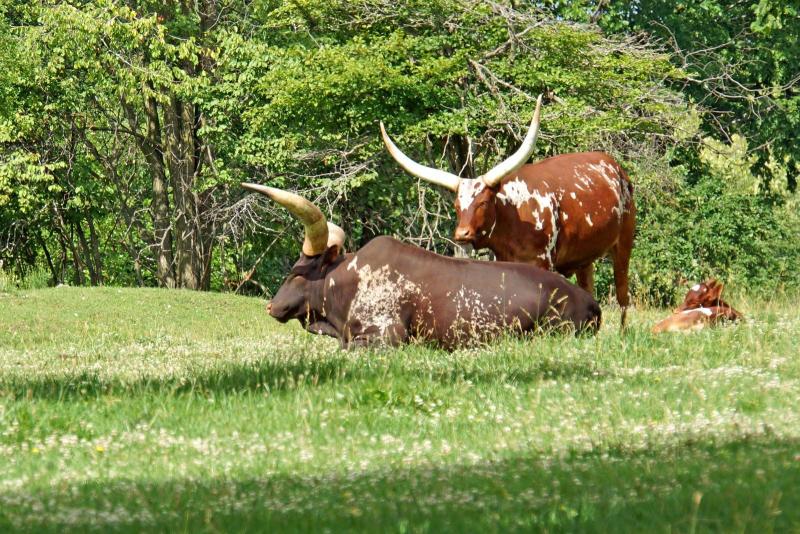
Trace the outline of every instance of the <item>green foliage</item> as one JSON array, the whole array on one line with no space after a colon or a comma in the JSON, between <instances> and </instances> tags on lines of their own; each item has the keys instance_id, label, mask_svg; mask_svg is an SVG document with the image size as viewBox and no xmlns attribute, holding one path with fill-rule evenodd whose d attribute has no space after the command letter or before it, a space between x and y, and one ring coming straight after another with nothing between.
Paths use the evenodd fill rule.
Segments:
<instances>
[{"instance_id":1,"label":"green foliage","mask_svg":"<svg viewBox=\"0 0 800 534\"><path fill-rule=\"evenodd\" d=\"M797 67L800 63L800 5L782 0L753 0L734 2L722 0L684 0L671 2L644 0L636 3L611 2L601 11L600 24L612 31L644 30L678 47L681 53L675 55L675 62L686 70L690 83L682 89L685 95L708 110L703 128L713 136L739 134L746 137L755 154L762 179L768 180L773 176L766 164L771 157L787 162L790 169L800 162L800 149L796 141L800 120L800 94L797 90ZM788 176L790 189L794 190L797 184L796 169Z\"/></svg>"},{"instance_id":2,"label":"green foliage","mask_svg":"<svg viewBox=\"0 0 800 534\"><path fill-rule=\"evenodd\" d=\"M171 110L185 105L194 114L191 136L195 168L186 195L209 208L200 215L211 256L210 288L235 288L255 265L256 273L243 290L274 290L297 253L300 227L285 211L263 203L245 217L241 211L239 181L256 181L305 192L348 232L350 250L381 233L413 238L426 247L449 253L453 218L450 194L416 184L387 156L377 133L381 119L406 152L420 161L466 175L478 175L515 148L539 92L547 95L536 159L571 151L604 149L616 155L631 172L641 211L633 270L638 297L666 301L675 280L713 273L744 285L795 283L796 277L784 273L795 247L798 99L791 83L798 60L796 7L775 1L740 2L730 7L720 1L600 3L581 0L504 4L452 0L270 1L218 3L85 1L35 3L1 0L0 19L0 259L19 276L31 265L47 267L54 282L152 285L160 283L158 227L178 228L185 186L180 179L180 165L164 165L166 218L157 225L149 130L148 102L156 109L157 151L165 156ZM688 61L642 39L639 29L672 40L704 61ZM607 292L610 270L604 265L597 278L600 289ZM726 232L695 230L707 218ZM744 85L726 98L734 80Z\"/></svg>"},{"instance_id":3,"label":"green foliage","mask_svg":"<svg viewBox=\"0 0 800 534\"><path fill-rule=\"evenodd\" d=\"M43 289L49 286L51 281L50 274L46 269L40 267L26 270L21 276L16 275L13 271L7 271L0 268L0 293L8 293L23 290Z\"/></svg>"},{"instance_id":4,"label":"green foliage","mask_svg":"<svg viewBox=\"0 0 800 534\"><path fill-rule=\"evenodd\" d=\"M645 189L638 198L639 222L632 264L634 292L641 299L667 304L682 296L679 281L697 281L710 277L716 277L731 284L767 294L779 287L800 285L796 266L800 260L800 249L797 245L800 216L795 208L796 195L759 191L759 185L766 181L753 172L755 157L747 153L747 145L743 138L735 135L730 145L706 137L700 153L701 165L693 172L682 168L683 175L669 192Z\"/></svg>"}]
</instances>

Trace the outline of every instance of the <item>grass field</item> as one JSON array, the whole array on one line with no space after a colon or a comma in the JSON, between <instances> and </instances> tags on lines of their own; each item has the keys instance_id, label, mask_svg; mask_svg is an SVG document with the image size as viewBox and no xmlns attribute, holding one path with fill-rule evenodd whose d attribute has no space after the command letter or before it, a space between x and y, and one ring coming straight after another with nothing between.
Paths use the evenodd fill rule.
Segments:
<instances>
[{"instance_id":1,"label":"grass field","mask_svg":"<svg viewBox=\"0 0 800 534\"><path fill-rule=\"evenodd\" d=\"M745 324L692 334L652 336L648 329L664 310L633 310L630 329L620 337L615 312L606 310L602 331L594 338L553 337L503 341L488 347L448 353L418 346L394 350L341 352L333 339L307 335L296 326L277 324L266 316L263 300L225 295L159 290L62 288L0 294L0 531L124 530L216 531L431 531L505 532L515 530L611 532L800 532L800 319L793 296L779 296L772 302L733 302L749 318Z\"/></svg>"}]
</instances>

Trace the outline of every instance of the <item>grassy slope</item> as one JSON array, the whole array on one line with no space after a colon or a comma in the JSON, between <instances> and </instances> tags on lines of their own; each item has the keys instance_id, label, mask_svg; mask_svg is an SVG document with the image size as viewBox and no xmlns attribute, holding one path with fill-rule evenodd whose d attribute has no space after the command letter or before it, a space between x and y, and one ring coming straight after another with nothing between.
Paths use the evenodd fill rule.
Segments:
<instances>
[{"instance_id":1,"label":"grassy slope","mask_svg":"<svg viewBox=\"0 0 800 534\"><path fill-rule=\"evenodd\" d=\"M450 354L421 347L348 353L338 351L334 340L307 335L295 326L277 324L266 317L263 301L226 295L154 290L62 288L0 295L0 530L120 529L259 530L271 525L286 530L415 530L504 531L530 528L577 531L800 530L800 320L792 299L737 305L750 319L747 324L688 335L650 336L648 326L664 312L634 311L631 330L619 337L613 315L596 338L549 337L526 341L506 340L487 348Z\"/></svg>"}]
</instances>

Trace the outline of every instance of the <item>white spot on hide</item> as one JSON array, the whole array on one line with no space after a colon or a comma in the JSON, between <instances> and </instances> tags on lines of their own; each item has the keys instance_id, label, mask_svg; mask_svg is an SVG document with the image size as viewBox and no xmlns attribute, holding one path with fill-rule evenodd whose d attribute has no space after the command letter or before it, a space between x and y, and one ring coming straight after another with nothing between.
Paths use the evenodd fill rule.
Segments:
<instances>
[{"instance_id":1,"label":"white spot on hide","mask_svg":"<svg viewBox=\"0 0 800 534\"><path fill-rule=\"evenodd\" d=\"M352 269L352 270L356 270L358 269L357 264L357 256L354 256L353 260L348 264L347 269L348 271Z\"/></svg>"},{"instance_id":2,"label":"white spot on hide","mask_svg":"<svg viewBox=\"0 0 800 534\"><path fill-rule=\"evenodd\" d=\"M385 334L388 328L400 322L400 314L401 306L410 294L421 294L419 286L408 280L401 274L391 270L389 266L385 265L379 269L373 271L368 264L358 270L358 285L348 313L348 321L357 320L361 323L364 329L373 327L378 329L381 335Z\"/></svg>"},{"instance_id":3,"label":"white spot on hide","mask_svg":"<svg viewBox=\"0 0 800 534\"><path fill-rule=\"evenodd\" d=\"M453 295L456 308L456 317L450 327L457 338L464 334L469 338L484 338L489 335L497 333L504 327L497 312L502 307L503 299L500 295L496 295L484 298L478 291L463 286Z\"/></svg>"},{"instance_id":4,"label":"white spot on hide","mask_svg":"<svg viewBox=\"0 0 800 534\"><path fill-rule=\"evenodd\" d=\"M516 178L512 181L506 182L501 188L496 197L501 200L504 205L510 202L517 208L520 208L522 205L530 200L532 196L528 189L526 184L518 178Z\"/></svg>"},{"instance_id":5,"label":"white spot on hide","mask_svg":"<svg viewBox=\"0 0 800 534\"><path fill-rule=\"evenodd\" d=\"M457 194L461 211L467 210L480 192L486 187L484 183L481 179L461 179Z\"/></svg>"},{"instance_id":6,"label":"white spot on hide","mask_svg":"<svg viewBox=\"0 0 800 534\"><path fill-rule=\"evenodd\" d=\"M535 199L539 207L539 212L543 214L545 209L549 209L553 213L552 199L553 201L551 194L545 194L543 195L538 192L538 190L534 190L530 197Z\"/></svg>"},{"instance_id":7,"label":"white spot on hide","mask_svg":"<svg viewBox=\"0 0 800 534\"><path fill-rule=\"evenodd\" d=\"M712 314L712 310L708 308L702 307L698 308L692 309L682 311L681 313L684 314L688 314L696 312L699 312L705 315L710 317Z\"/></svg>"}]
</instances>

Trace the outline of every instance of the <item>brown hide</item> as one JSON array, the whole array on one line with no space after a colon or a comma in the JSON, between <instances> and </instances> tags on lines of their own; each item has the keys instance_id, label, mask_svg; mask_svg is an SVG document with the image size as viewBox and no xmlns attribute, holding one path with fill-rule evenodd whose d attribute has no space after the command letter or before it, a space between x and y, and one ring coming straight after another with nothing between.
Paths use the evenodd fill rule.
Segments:
<instances>
[{"instance_id":1,"label":"brown hide","mask_svg":"<svg viewBox=\"0 0 800 534\"><path fill-rule=\"evenodd\" d=\"M273 299L268 312L280 322L298 318L310 332L337 337L344 348L375 343L397 344L416 339L432 341L450 350L475 340L489 340L506 331L523 332L566 325L577 330L596 331L600 323L600 308L592 296L559 275L533 266L516 263L490 262L449 258L387 237L377 237L354 253L343 255L334 249L315 257L302 256Z\"/></svg>"},{"instance_id":2,"label":"brown hide","mask_svg":"<svg viewBox=\"0 0 800 534\"><path fill-rule=\"evenodd\" d=\"M721 321L733 321L741 317L738 313L730 307L714 306L710 307L703 307L677 312L656 324L652 330L653 333L686 331L692 331L699 330L707 326L712 326Z\"/></svg>"},{"instance_id":3,"label":"brown hide","mask_svg":"<svg viewBox=\"0 0 800 534\"><path fill-rule=\"evenodd\" d=\"M709 279L704 282L697 284L691 288L687 293L682 304L675 310L678 312L703 307L715 307L713 306L728 308L739 318L741 315L720 297L725 286L715 279Z\"/></svg>"},{"instance_id":4,"label":"brown hide","mask_svg":"<svg viewBox=\"0 0 800 534\"><path fill-rule=\"evenodd\" d=\"M720 297L724 286L715 279L710 279L702 283L697 284L688 291L683 302L672 315L656 324L652 329L653 333L698 330L708 326L712 326L722 321L737 321L743 316Z\"/></svg>"},{"instance_id":5,"label":"brown hide","mask_svg":"<svg viewBox=\"0 0 800 534\"><path fill-rule=\"evenodd\" d=\"M634 237L635 209L631 184L625 172L611 156L600 151L562 155L524 166L502 179L498 187L490 189L479 179L461 181L455 204L458 220L454 238L458 241L472 244L475 248L490 248L499 260L529 263L547 269L553 269L567 276L577 272L580 285L592 292L592 263L608 253L613 256L615 283L619 305L628 306L628 265Z\"/></svg>"}]
</instances>

